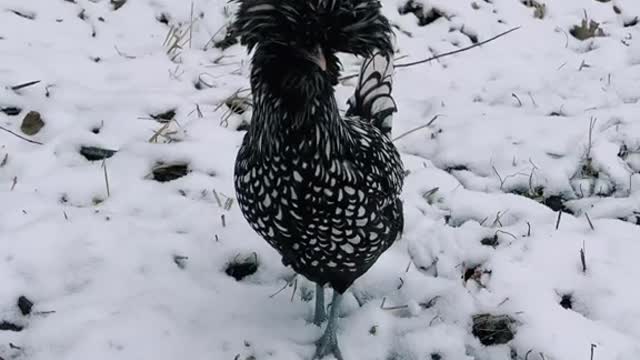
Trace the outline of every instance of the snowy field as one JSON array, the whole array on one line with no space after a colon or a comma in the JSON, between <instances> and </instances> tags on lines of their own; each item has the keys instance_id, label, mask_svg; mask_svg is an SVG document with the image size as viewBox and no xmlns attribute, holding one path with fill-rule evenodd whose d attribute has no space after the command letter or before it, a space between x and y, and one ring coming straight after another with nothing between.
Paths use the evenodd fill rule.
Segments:
<instances>
[{"instance_id":1,"label":"snowy field","mask_svg":"<svg viewBox=\"0 0 640 360\"><path fill-rule=\"evenodd\" d=\"M233 199L232 173L235 155L250 117L247 52L224 35L234 7L220 0L55 0L0 0L0 185L0 359L190 359L268 360L310 359L321 330L311 324L313 285L282 266L278 255L246 223ZM397 69L395 95L399 108L393 129L408 173L404 190L406 233L355 286L342 311L339 334L345 359L418 360L639 360L640 356L640 6L639 0L414 0L385 0L385 12L397 31L398 65L472 45L519 25L520 29L481 47L429 63ZM347 79L338 87L339 103L344 104L355 82ZM344 75L356 72L360 60L343 56ZM428 127L404 134L434 119ZM495 325L483 323L483 319L501 320Z\"/></svg>"}]
</instances>

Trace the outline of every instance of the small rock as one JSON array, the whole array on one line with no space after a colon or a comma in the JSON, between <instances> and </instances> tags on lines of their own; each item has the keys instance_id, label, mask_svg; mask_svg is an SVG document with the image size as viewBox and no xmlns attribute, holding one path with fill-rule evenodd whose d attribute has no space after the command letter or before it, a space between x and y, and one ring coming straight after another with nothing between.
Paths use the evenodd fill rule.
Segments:
<instances>
[{"instance_id":1,"label":"small rock","mask_svg":"<svg viewBox=\"0 0 640 360\"><path fill-rule=\"evenodd\" d=\"M560 211L562 211L573 215L574 213L575 212L568 208L565 204L567 200L560 195L551 195L543 200L543 204L545 205L555 212Z\"/></svg>"},{"instance_id":2,"label":"small rock","mask_svg":"<svg viewBox=\"0 0 640 360\"><path fill-rule=\"evenodd\" d=\"M229 108L229 110L236 114L240 115L245 113L250 107L250 103L246 98L239 96L234 96L229 98L225 101L225 105Z\"/></svg>"},{"instance_id":3,"label":"small rock","mask_svg":"<svg viewBox=\"0 0 640 360\"><path fill-rule=\"evenodd\" d=\"M491 237L484 238L481 240L481 244L486 246L490 246L494 248L495 248L500 244L498 238L497 234Z\"/></svg>"},{"instance_id":4,"label":"small rock","mask_svg":"<svg viewBox=\"0 0 640 360\"><path fill-rule=\"evenodd\" d=\"M169 109L167 111L155 114L150 114L150 117L155 120L161 123L165 123L170 121L174 119L176 115L176 109Z\"/></svg>"},{"instance_id":5,"label":"small rock","mask_svg":"<svg viewBox=\"0 0 640 360\"><path fill-rule=\"evenodd\" d=\"M2 112L6 114L8 116L15 116L19 115L22 111L20 108L11 106L12 107L0 108L0 112Z\"/></svg>"},{"instance_id":6,"label":"small rock","mask_svg":"<svg viewBox=\"0 0 640 360\"><path fill-rule=\"evenodd\" d=\"M161 165L153 169L152 174L154 180L161 182L167 182L172 181L185 176L189 173L189 169L187 164L177 164L173 165Z\"/></svg>"},{"instance_id":7,"label":"small rock","mask_svg":"<svg viewBox=\"0 0 640 360\"><path fill-rule=\"evenodd\" d=\"M561 211L564 207L564 201L562 197L555 195L549 197L544 200L544 204L550 208L554 211Z\"/></svg>"},{"instance_id":8,"label":"small rock","mask_svg":"<svg viewBox=\"0 0 640 360\"><path fill-rule=\"evenodd\" d=\"M472 332L474 336L478 338L483 345L488 346L493 345L506 344L514 338L514 332L512 329L512 325L516 322L509 315L502 315L479 314L474 316L473 317L473 321Z\"/></svg>"},{"instance_id":9,"label":"small rock","mask_svg":"<svg viewBox=\"0 0 640 360\"><path fill-rule=\"evenodd\" d=\"M378 326L377 325L374 325L370 328L369 333L369 334L375 336L377 334L377 330Z\"/></svg>"},{"instance_id":10,"label":"small rock","mask_svg":"<svg viewBox=\"0 0 640 360\"><path fill-rule=\"evenodd\" d=\"M80 154L90 161L95 161L104 160L109 158L113 156L117 151L113 150L100 148L91 146L82 146L80 150Z\"/></svg>"},{"instance_id":11,"label":"small rock","mask_svg":"<svg viewBox=\"0 0 640 360\"><path fill-rule=\"evenodd\" d=\"M186 268L188 257L179 255L174 255L173 258L174 262L178 267L178 268L183 270Z\"/></svg>"},{"instance_id":12,"label":"small rock","mask_svg":"<svg viewBox=\"0 0 640 360\"><path fill-rule=\"evenodd\" d=\"M27 135L32 136L36 134L43 128L45 124L42 118L40 113L35 111L30 111L23 120L21 127L22 132Z\"/></svg>"},{"instance_id":13,"label":"small rock","mask_svg":"<svg viewBox=\"0 0 640 360\"><path fill-rule=\"evenodd\" d=\"M450 165L452 166L447 166L444 170L449 173L453 172L454 171L470 171L468 167L464 165Z\"/></svg>"},{"instance_id":14,"label":"small rock","mask_svg":"<svg viewBox=\"0 0 640 360\"><path fill-rule=\"evenodd\" d=\"M462 278L465 283L469 281L469 280L473 280L482 285L483 276L487 275L491 275L492 271L487 269L483 269L481 264L477 264L479 265L474 265L466 267L462 276Z\"/></svg>"},{"instance_id":15,"label":"small rock","mask_svg":"<svg viewBox=\"0 0 640 360\"><path fill-rule=\"evenodd\" d=\"M23 316L24 315L25 316L30 314L34 303L24 296L20 296L18 299L17 304Z\"/></svg>"},{"instance_id":16,"label":"small rock","mask_svg":"<svg viewBox=\"0 0 640 360\"><path fill-rule=\"evenodd\" d=\"M119 9L126 4L127 0L112 0L110 1L114 11Z\"/></svg>"},{"instance_id":17,"label":"small rock","mask_svg":"<svg viewBox=\"0 0 640 360\"><path fill-rule=\"evenodd\" d=\"M571 294L564 294L566 295L562 295L561 299L560 304L564 309L572 309L573 307L573 299Z\"/></svg>"},{"instance_id":18,"label":"small rock","mask_svg":"<svg viewBox=\"0 0 640 360\"><path fill-rule=\"evenodd\" d=\"M236 130L240 132L245 131L249 131L250 127L250 123L245 120L242 120L240 124L237 126Z\"/></svg>"},{"instance_id":19,"label":"small rock","mask_svg":"<svg viewBox=\"0 0 640 360\"><path fill-rule=\"evenodd\" d=\"M0 322L0 331L10 331L19 332L23 330L23 326L18 325L10 322L5 321L1 321L3 322Z\"/></svg>"},{"instance_id":20,"label":"small rock","mask_svg":"<svg viewBox=\"0 0 640 360\"><path fill-rule=\"evenodd\" d=\"M640 22L640 18L637 16L635 16L635 17L629 20L625 20L623 26L626 27L633 27L639 24Z\"/></svg>"},{"instance_id":21,"label":"small rock","mask_svg":"<svg viewBox=\"0 0 640 360\"><path fill-rule=\"evenodd\" d=\"M164 12L157 16L156 19L157 21L163 24L168 25L169 25L170 21L170 17L171 18L169 14L165 12Z\"/></svg>"},{"instance_id":22,"label":"small rock","mask_svg":"<svg viewBox=\"0 0 640 360\"><path fill-rule=\"evenodd\" d=\"M414 14L418 20L418 26L426 26L434 22L439 19L446 15L441 10L434 8L428 9L430 10L425 10L423 4L412 0L407 0L404 5L398 9L399 15L404 15L410 13Z\"/></svg>"}]
</instances>

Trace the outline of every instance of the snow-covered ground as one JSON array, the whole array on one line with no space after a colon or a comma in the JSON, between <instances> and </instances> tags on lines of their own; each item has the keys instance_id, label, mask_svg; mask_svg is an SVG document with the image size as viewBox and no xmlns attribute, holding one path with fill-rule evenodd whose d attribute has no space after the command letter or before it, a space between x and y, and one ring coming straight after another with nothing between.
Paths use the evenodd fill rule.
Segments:
<instances>
[{"instance_id":1,"label":"snow-covered ground","mask_svg":"<svg viewBox=\"0 0 640 360\"><path fill-rule=\"evenodd\" d=\"M162 0L0 0L0 127L0 201L0 330L0 359L310 359L320 330L311 324L311 284L282 266L276 253L248 227L233 201L232 165L243 134L237 128L250 118L250 111L235 115L225 103L245 101L249 58L238 44L223 50L214 46L222 41L234 7L221 0ZM351 295L345 305L339 335L346 359L473 359L640 360L640 104L640 4L637 0L559 0L555 1L485 0L385 0L385 11L398 30L398 65L464 47L519 25L520 29L484 46L426 64L397 69L395 94L399 108L394 131L408 171L404 195L407 225L404 236L354 287L354 295L367 302L361 307ZM486 346L474 335L474 317L480 313L503 317L511 326L492 335L509 342ZM168 183L153 180L159 166L187 165L188 174ZM46 125L32 137L22 132L21 123L29 111L38 111ZM578 41L571 30L586 17L596 23L595 37ZM118 151L105 161L87 161L88 146ZM170 28L184 33L184 50L170 48ZM23 315L16 303L21 295L35 303L29 315ZM341 104L351 94L353 79L338 87ZM359 59L343 57L346 75L356 72ZM430 127L400 136L436 117ZM11 87L33 81L41 82L15 90ZM4 130L11 131L37 143L26 142Z\"/></svg>"}]
</instances>

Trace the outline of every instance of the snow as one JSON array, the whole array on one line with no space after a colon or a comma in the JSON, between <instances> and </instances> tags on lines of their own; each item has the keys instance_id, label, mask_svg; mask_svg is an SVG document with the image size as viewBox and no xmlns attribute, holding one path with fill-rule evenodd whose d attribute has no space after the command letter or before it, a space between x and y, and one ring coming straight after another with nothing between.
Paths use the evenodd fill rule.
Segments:
<instances>
[{"instance_id":1,"label":"snow","mask_svg":"<svg viewBox=\"0 0 640 360\"><path fill-rule=\"evenodd\" d=\"M248 86L248 55L238 44L223 51L210 44L222 40L234 6L218 0L194 0L192 40L173 62L163 44L171 25L186 28L192 17L191 3L166 0L130 0L115 12L110 1L3 0L0 9L0 108L23 108L17 117L0 112L0 126L17 133L27 111L40 111L46 124L30 143L0 130L0 320L24 327L20 332L0 330L1 359L309 359L321 330L311 324L313 284L299 277L278 293L294 276L271 248L248 227L235 204L224 205L233 195L233 162L244 132L235 130L251 113L229 115L225 100ZM518 25L522 28L485 46L426 64L397 69L394 90L399 109L393 124L396 137L438 116L431 126L397 139L408 174L404 191L406 226L403 238L352 288L362 305L351 295L345 300L338 333L346 359L528 359L589 359L606 360L640 359L640 269L636 266L640 242L640 25L628 26L640 13L637 0L546 2L544 19L534 18L534 9L517 0L469 1L419 0L425 11L434 8L444 15L426 26L419 26L415 14L397 12L406 0L384 0L386 14L397 27L398 64L471 45L473 36L482 41ZM471 333L474 314L507 315L514 319L515 338L506 344L485 346ZM166 184L152 180L151 172L159 164L188 164L189 174ZM586 15L600 24L605 36L579 41L569 33ZM256 261L258 272L238 281L225 273L230 263ZM82 146L95 146L119 151L108 160L88 162L79 152ZM566 211L558 221L558 213L540 202L554 196L563 200ZM22 294L35 303L32 314L23 316L15 303ZM336 89L342 105L353 90L354 80L347 80ZM163 124L150 117L175 108L175 121ZM344 55L345 75L356 72L359 60ZM572 297L571 310L559 306L563 295ZM41 83L14 91L10 87L35 80ZM585 253L586 272L579 254Z\"/></svg>"}]
</instances>

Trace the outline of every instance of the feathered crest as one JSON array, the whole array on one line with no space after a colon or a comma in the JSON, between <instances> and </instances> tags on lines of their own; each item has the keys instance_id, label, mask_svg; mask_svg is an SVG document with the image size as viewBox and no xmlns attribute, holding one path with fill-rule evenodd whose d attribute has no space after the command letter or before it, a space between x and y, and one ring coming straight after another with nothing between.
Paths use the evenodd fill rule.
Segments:
<instances>
[{"instance_id":1,"label":"feathered crest","mask_svg":"<svg viewBox=\"0 0 640 360\"><path fill-rule=\"evenodd\" d=\"M377 50L390 55L393 51L391 37L392 32L389 22L380 12L381 5L379 0L234 0L240 4L234 27L241 38L241 43L247 46L250 50L257 45L270 43L306 49L310 49L319 45L327 52L344 52L362 56L369 56Z\"/></svg>"}]
</instances>

